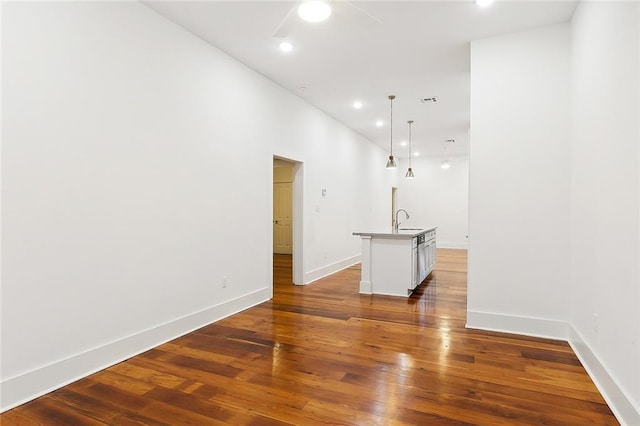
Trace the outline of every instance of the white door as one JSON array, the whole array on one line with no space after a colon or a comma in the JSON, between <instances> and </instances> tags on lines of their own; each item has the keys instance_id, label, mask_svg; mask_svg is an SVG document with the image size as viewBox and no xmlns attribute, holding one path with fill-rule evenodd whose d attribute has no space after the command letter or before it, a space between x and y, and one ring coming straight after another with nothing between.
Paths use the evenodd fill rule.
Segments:
<instances>
[{"instance_id":1,"label":"white door","mask_svg":"<svg viewBox=\"0 0 640 426\"><path fill-rule=\"evenodd\" d=\"M292 182L275 182L273 190L273 252L277 254L292 254Z\"/></svg>"}]
</instances>

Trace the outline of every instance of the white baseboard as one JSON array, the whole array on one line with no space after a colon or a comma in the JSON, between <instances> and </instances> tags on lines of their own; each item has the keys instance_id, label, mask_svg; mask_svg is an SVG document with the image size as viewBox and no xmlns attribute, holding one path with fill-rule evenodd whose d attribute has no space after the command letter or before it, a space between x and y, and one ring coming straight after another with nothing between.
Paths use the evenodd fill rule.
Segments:
<instances>
[{"instance_id":1,"label":"white baseboard","mask_svg":"<svg viewBox=\"0 0 640 426\"><path fill-rule=\"evenodd\" d=\"M437 241L436 244L436 248L453 249L468 249L468 242L441 242Z\"/></svg>"},{"instance_id":2,"label":"white baseboard","mask_svg":"<svg viewBox=\"0 0 640 426\"><path fill-rule=\"evenodd\" d=\"M356 255L345 259L305 273L304 278L304 284L309 284L322 278L326 277L360 262L361 260L361 255Z\"/></svg>"},{"instance_id":3,"label":"white baseboard","mask_svg":"<svg viewBox=\"0 0 640 426\"><path fill-rule=\"evenodd\" d=\"M640 425L640 409L619 385L603 363L599 360L579 334L570 323L563 321L523 317L508 315L474 311L467 311L467 328L518 334L536 337L548 338L567 341L573 350L616 417L621 424L631 426Z\"/></svg>"},{"instance_id":4,"label":"white baseboard","mask_svg":"<svg viewBox=\"0 0 640 426\"><path fill-rule=\"evenodd\" d=\"M372 294L372 285L370 281L360 281L359 289L359 293L362 294Z\"/></svg>"},{"instance_id":5,"label":"white baseboard","mask_svg":"<svg viewBox=\"0 0 640 426\"><path fill-rule=\"evenodd\" d=\"M0 384L0 412L3 412L99 371L207 325L270 299L272 288L264 288L242 296L137 333L33 370L4 380Z\"/></svg>"},{"instance_id":6,"label":"white baseboard","mask_svg":"<svg viewBox=\"0 0 640 426\"><path fill-rule=\"evenodd\" d=\"M636 406L632 400L620 386L618 386L615 380L609 373L607 369L604 365L592 351L577 331L571 326L568 342L600 392L618 420L623 425L640 425L640 407Z\"/></svg>"},{"instance_id":7,"label":"white baseboard","mask_svg":"<svg viewBox=\"0 0 640 426\"><path fill-rule=\"evenodd\" d=\"M567 322L554 320L516 316L501 314L472 311L467 311L467 320L466 327L469 328L517 334L560 340L567 340L569 335L569 326Z\"/></svg>"}]
</instances>

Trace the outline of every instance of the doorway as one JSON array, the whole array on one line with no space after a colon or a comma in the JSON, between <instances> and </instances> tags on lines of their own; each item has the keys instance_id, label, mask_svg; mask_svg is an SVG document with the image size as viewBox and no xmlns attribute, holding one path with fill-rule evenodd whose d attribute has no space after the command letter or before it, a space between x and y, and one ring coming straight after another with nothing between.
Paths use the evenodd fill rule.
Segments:
<instances>
[{"instance_id":1,"label":"doorway","mask_svg":"<svg viewBox=\"0 0 640 426\"><path fill-rule=\"evenodd\" d=\"M303 284L302 253L302 181L303 163L278 156L273 156L272 193L272 259L273 285L280 285Z\"/></svg>"},{"instance_id":2,"label":"doorway","mask_svg":"<svg viewBox=\"0 0 640 426\"><path fill-rule=\"evenodd\" d=\"M293 166L283 161L279 161L278 163L274 162L273 179L273 254L281 254L292 255L292 242L293 238L292 217L293 212L292 208L293 186Z\"/></svg>"}]
</instances>

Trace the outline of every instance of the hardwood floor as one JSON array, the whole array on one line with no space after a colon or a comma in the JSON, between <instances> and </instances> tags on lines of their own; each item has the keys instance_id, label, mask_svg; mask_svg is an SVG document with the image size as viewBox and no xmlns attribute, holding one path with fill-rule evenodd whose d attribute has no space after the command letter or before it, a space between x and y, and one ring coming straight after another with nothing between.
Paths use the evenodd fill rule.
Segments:
<instances>
[{"instance_id":1,"label":"hardwood floor","mask_svg":"<svg viewBox=\"0 0 640 426\"><path fill-rule=\"evenodd\" d=\"M274 256L274 299L225 319L100 372L1 415L2 426L39 424L52 425L196 425L219 424L248 425L303 425L326 424L355 425L614 425L618 423L568 345L563 342L465 329L466 301L466 250L439 250L436 270L411 298L358 295L360 267L352 267L305 287L291 285L291 256Z\"/></svg>"}]
</instances>

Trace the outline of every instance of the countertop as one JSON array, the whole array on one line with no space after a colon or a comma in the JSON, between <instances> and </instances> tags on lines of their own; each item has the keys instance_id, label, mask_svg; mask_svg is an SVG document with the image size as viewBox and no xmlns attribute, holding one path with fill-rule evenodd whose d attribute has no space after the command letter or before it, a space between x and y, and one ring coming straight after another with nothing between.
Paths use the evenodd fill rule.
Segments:
<instances>
[{"instance_id":1,"label":"countertop","mask_svg":"<svg viewBox=\"0 0 640 426\"><path fill-rule=\"evenodd\" d=\"M372 232L353 232L353 235L360 236L368 236L376 238L406 239L410 239L421 234L435 230L438 227L412 228L400 228L397 233L391 229L383 230L379 230Z\"/></svg>"}]
</instances>

